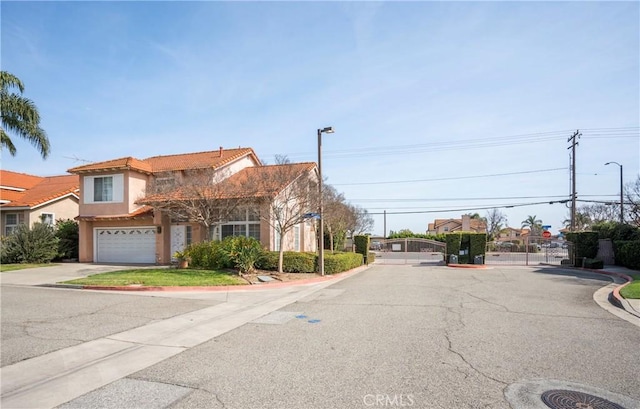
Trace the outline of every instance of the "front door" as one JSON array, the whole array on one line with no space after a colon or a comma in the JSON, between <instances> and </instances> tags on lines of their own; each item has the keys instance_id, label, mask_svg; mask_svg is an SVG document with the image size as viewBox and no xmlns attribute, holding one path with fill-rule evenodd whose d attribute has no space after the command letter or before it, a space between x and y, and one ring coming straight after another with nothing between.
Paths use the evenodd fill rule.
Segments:
<instances>
[{"instance_id":1,"label":"front door","mask_svg":"<svg viewBox=\"0 0 640 409\"><path fill-rule=\"evenodd\" d=\"M182 225L171 225L171 260L175 261L174 254L178 251L183 251L186 246L186 226Z\"/></svg>"}]
</instances>

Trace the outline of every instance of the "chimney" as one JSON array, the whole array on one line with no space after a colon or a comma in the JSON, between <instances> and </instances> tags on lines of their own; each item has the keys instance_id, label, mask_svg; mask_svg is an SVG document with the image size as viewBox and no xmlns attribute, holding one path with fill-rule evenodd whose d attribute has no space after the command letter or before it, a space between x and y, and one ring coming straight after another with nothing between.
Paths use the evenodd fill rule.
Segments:
<instances>
[{"instance_id":1,"label":"chimney","mask_svg":"<svg viewBox=\"0 0 640 409\"><path fill-rule=\"evenodd\" d=\"M222 157L223 153L223 148L221 145L219 148L219 156Z\"/></svg>"},{"instance_id":2,"label":"chimney","mask_svg":"<svg viewBox=\"0 0 640 409\"><path fill-rule=\"evenodd\" d=\"M462 223L461 230L465 232L467 232L471 231L470 220L470 216L468 215L462 215Z\"/></svg>"}]
</instances>

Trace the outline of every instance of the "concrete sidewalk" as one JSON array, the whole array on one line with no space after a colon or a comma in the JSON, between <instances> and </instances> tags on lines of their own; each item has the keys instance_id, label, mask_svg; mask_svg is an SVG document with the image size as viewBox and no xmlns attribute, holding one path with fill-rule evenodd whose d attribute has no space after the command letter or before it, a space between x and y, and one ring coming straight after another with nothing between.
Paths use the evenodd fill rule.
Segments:
<instances>
[{"instance_id":1,"label":"concrete sidewalk","mask_svg":"<svg viewBox=\"0 0 640 409\"><path fill-rule=\"evenodd\" d=\"M611 265L607 265L602 269L583 269L585 270L601 274L605 274L615 278L614 281L616 284L610 291L608 295L609 302L636 317L640 318L640 299L626 299L619 294L619 289L626 284L633 274L638 274L638 271L633 270L623 267Z\"/></svg>"},{"instance_id":2,"label":"concrete sidewalk","mask_svg":"<svg viewBox=\"0 0 640 409\"><path fill-rule=\"evenodd\" d=\"M53 408L87 393L182 352L299 300L312 296L316 292L367 268L362 267L332 280L261 290L227 292L207 295L220 298L221 303L216 305L157 321L132 329L59 350L9 365L0 369L1 387L0 408ZM99 272L117 270L128 266L107 266L74 264L2 273L2 285L41 285L81 277ZM198 296L191 291L189 296ZM177 292L170 296L181 296Z\"/></svg>"}]
</instances>

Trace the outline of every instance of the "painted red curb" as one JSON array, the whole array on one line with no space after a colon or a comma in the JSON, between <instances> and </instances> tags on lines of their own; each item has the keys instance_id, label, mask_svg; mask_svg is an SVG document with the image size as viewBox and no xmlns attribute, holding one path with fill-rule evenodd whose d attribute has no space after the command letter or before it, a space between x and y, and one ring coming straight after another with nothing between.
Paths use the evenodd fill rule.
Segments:
<instances>
[{"instance_id":1,"label":"painted red curb","mask_svg":"<svg viewBox=\"0 0 640 409\"><path fill-rule=\"evenodd\" d=\"M456 268L477 269L487 269L486 265L482 264L483 265L477 264L454 264L450 263L446 265L449 267Z\"/></svg>"},{"instance_id":2,"label":"painted red curb","mask_svg":"<svg viewBox=\"0 0 640 409\"><path fill-rule=\"evenodd\" d=\"M579 268L579 269L588 271L600 274L611 276L616 276L625 279L627 282L613 289L612 294L616 302L620 306L624 305L621 300L626 299L620 295L620 290L624 287L629 284L633 281L632 277L626 274L622 273L605 271L597 269Z\"/></svg>"},{"instance_id":3,"label":"painted red curb","mask_svg":"<svg viewBox=\"0 0 640 409\"><path fill-rule=\"evenodd\" d=\"M337 274L321 276L316 278L298 280L294 280L286 282L273 282L257 284L219 286L136 286L97 286L83 285L80 289L93 290L122 291L147 291L168 292L209 291L213 292L220 291L238 291L271 289L312 284L323 282L349 276L355 274L361 270L363 266Z\"/></svg>"}]
</instances>

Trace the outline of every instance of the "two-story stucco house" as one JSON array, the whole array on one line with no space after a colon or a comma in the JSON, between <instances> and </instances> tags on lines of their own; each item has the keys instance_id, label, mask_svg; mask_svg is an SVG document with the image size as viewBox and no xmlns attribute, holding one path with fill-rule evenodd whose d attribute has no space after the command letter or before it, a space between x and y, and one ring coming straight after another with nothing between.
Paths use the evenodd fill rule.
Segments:
<instances>
[{"instance_id":1,"label":"two-story stucco house","mask_svg":"<svg viewBox=\"0 0 640 409\"><path fill-rule=\"evenodd\" d=\"M313 251L317 248L315 230L313 223L300 219L281 240L270 221L268 201L278 200L297 177L317 179L317 169L315 163L264 166L251 148L221 149L213 151L159 156L142 159L127 157L71 168L69 172L80 176L79 232L80 236L79 258L81 262L144 263L166 264L171 262L173 254L190 243L236 235L243 235L257 238L267 250L276 250ZM247 196L231 213L213 225L206 223L187 211L181 213L170 210L188 200L195 200L193 196L186 193L186 187L197 175L207 175L210 189L201 190L202 200L218 200L222 204L240 196ZM267 179L263 176L274 172L277 166L287 166L289 180L280 180L268 192L260 191L252 181ZM207 198L207 191L215 192L214 196ZM156 189L165 185L166 189Z\"/></svg>"},{"instance_id":2,"label":"two-story stucco house","mask_svg":"<svg viewBox=\"0 0 640 409\"><path fill-rule=\"evenodd\" d=\"M21 224L31 225L36 222L42 222L53 225L60 219L73 219L78 215L79 191L79 179L77 175L68 175L43 177L4 170L0 170L0 235L5 236L10 234Z\"/></svg>"},{"instance_id":3,"label":"two-story stucco house","mask_svg":"<svg viewBox=\"0 0 640 409\"><path fill-rule=\"evenodd\" d=\"M462 215L461 219L435 219L433 223L429 223L426 234L436 234L456 232L464 232L487 233L485 220L473 219L468 215Z\"/></svg>"}]
</instances>

